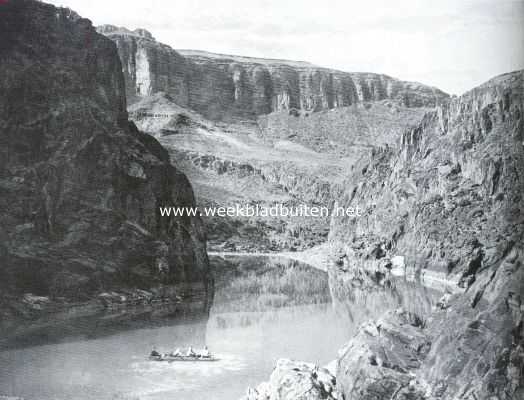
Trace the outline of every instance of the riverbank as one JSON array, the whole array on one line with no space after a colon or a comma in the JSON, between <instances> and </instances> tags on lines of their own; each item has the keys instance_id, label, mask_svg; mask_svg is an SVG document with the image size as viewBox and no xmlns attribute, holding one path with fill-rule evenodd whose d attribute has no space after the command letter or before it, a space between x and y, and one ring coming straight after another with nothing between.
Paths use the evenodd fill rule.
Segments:
<instances>
[{"instance_id":1,"label":"riverbank","mask_svg":"<svg viewBox=\"0 0 524 400\"><path fill-rule=\"evenodd\" d=\"M155 319L182 314L207 312L209 305L208 295L204 286L195 284L185 288L174 286L151 288L147 290L122 288L108 292L104 292L84 301L74 301L62 298L54 298L27 293L22 296L5 296L1 299L3 312L0 324L0 349L24 347L57 342L84 334L84 324L96 322L95 326L106 325L115 331L128 329L132 325L134 320L139 320L145 316Z\"/></svg>"}]
</instances>

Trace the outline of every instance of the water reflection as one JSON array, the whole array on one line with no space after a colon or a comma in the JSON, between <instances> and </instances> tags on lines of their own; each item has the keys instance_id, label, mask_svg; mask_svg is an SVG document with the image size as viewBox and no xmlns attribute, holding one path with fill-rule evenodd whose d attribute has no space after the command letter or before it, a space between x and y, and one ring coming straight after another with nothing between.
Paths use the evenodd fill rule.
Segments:
<instances>
[{"instance_id":1,"label":"water reflection","mask_svg":"<svg viewBox=\"0 0 524 400\"><path fill-rule=\"evenodd\" d=\"M95 312L78 307L59 313L43 316L35 320L31 320L15 325L9 326L0 332L0 350L47 344L94 339L117 334L123 332L148 327L158 327L176 324L184 324L189 320L207 318L208 312L205 293L200 291L192 296L190 300L182 303L174 303L134 306Z\"/></svg>"},{"instance_id":2,"label":"water reflection","mask_svg":"<svg viewBox=\"0 0 524 400\"><path fill-rule=\"evenodd\" d=\"M424 285L420 282L408 280L404 277L390 275L375 279L362 271L342 272L332 269L329 273L329 284L333 305L339 315L347 320L350 333L349 337L353 335L360 324L370 320L376 320L389 310L394 310L400 308L412 313L422 320L428 315L442 294L439 290Z\"/></svg>"},{"instance_id":3,"label":"water reflection","mask_svg":"<svg viewBox=\"0 0 524 400\"><path fill-rule=\"evenodd\" d=\"M282 257L216 257L212 259L216 271L215 286L215 293L211 313L217 313L243 311L257 311L262 312L276 308L298 306L296 305L329 303L331 299L327 274L308 265Z\"/></svg>"},{"instance_id":4,"label":"water reflection","mask_svg":"<svg viewBox=\"0 0 524 400\"><path fill-rule=\"evenodd\" d=\"M28 400L65 399L97 400L112 399L182 399L186 400L233 399L242 397L247 386L254 386L268 378L278 358L285 357L323 364L330 362L363 320L377 317L386 309L400 306L430 307L434 296L423 288L399 282L388 286L360 287L342 285L324 272L298 262L280 258L256 257L212 257L216 272L214 300L209 313L177 313L161 319L147 313L132 322L119 321L128 329L113 330L114 324L87 320L77 328L75 340L62 343L0 351L0 394L23 396ZM192 345L198 348L206 344L221 361L210 363L161 363L148 361L145 357L154 345L162 352ZM91 333L82 332L81 325Z\"/></svg>"}]
</instances>

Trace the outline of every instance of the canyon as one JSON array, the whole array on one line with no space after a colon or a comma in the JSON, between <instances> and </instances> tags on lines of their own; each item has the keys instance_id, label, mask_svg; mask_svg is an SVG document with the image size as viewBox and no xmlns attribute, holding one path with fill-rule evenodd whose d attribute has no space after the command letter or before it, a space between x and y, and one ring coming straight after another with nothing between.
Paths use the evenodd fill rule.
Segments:
<instances>
[{"instance_id":1,"label":"canyon","mask_svg":"<svg viewBox=\"0 0 524 400\"><path fill-rule=\"evenodd\" d=\"M403 257L406 269L417 275L433 272L456 278L457 286L463 290L446 296L431 313L414 318L408 313L392 314L377 322L370 335L362 331L351 340L338 361L337 380L343 398L374 398L376 391L389 398L409 398L466 399L516 399L522 397L524 377L522 371L524 357L522 297L524 293L523 267L523 206L524 180L519 172L524 165L523 130L524 71L519 71L496 77L426 114L421 124L403 134L400 149L371 159L351 177L343 199L344 204L367 203L367 215L360 220L333 220L329 239L341 246L339 263L331 272L345 282L345 287L359 288L358 280L363 276L372 279L388 269L395 257ZM367 360L369 368L362 366Z\"/></svg>"},{"instance_id":2,"label":"canyon","mask_svg":"<svg viewBox=\"0 0 524 400\"><path fill-rule=\"evenodd\" d=\"M123 62L133 67L133 51L148 53L150 82L163 77L159 54L179 59L183 75L192 77L184 90L172 85L149 86L149 93L134 92L136 69L130 68L124 73L136 102L131 105L137 125L155 135L181 161L181 167L194 182L200 200L206 203L225 203L238 200L257 202L294 201L346 207L364 207L364 218L333 218L314 227L307 221L282 223L297 241L282 240L282 228L255 224L256 229L219 229L219 224L208 224L219 240L237 235L251 237L259 248L263 229L271 239L267 250L304 250L327 241L330 250L328 266L332 295L366 309L366 304L390 289L394 265L421 282L425 276L439 276L448 283L443 299L428 309L414 311L401 308L387 312L378 321L370 322L361 317L362 326L339 354L335 376L339 399L455 399L517 398L522 395L524 355L522 306L523 206L524 181L518 172L524 166L523 135L523 71L501 75L458 97L452 98L433 88L398 81L376 74L345 74L298 62L254 59L187 50L177 51L156 43L151 35L123 28L107 27L100 28L117 44ZM273 373L269 382L249 391L248 399L295 399L299 391L306 391L312 366L289 368L283 360ZM144 116L151 110L175 116L158 121ZM331 398L328 390L312 391L308 399ZM206 87L204 99L192 85ZM237 242L227 248L245 250L246 246ZM272 196L259 192L269 183ZM220 85L206 86L220 74ZM304 232L318 232L313 241ZM230 221L238 227L242 222Z\"/></svg>"},{"instance_id":3,"label":"canyon","mask_svg":"<svg viewBox=\"0 0 524 400\"><path fill-rule=\"evenodd\" d=\"M380 400L518 399L524 397L524 175L524 70L501 75L457 97L422 84L401 81L382 74L342 72L299 61L261 59L191 50L177 50L156 41L149 31L104 25L96 28L72 11L33 0L22 0L2 5L0 59L4 79L0 80L0 167L0 327L7 341L24 334L24 325L53 321L53 315L76 308L91 316L108 309L125 310L128 304L150 307L168 306L169 314L199 317L199 340L205 340L206 323L220 342L228 325L250 326L261 308L313 305L317 311L327 304L351 323L343 327L346 343L327 365L280 358L267 381L246 389L245 400ZM236 204L297 206L301 204L363 209L359 218L339 215L321 218L159 216L159 206L228 206ZM325 272L291 262L229 259L252 253L289 255L309 262ZM321 337L330 338L330 325L324 325ZM214 282L218 277L221 285L214 294Z\"/></svg>"},{"instance_id":4,"label":"canyon","mask_svg":"<svg viewBox=\"0 0 524 400\"><path fill-rule=\"evenodd\" d=\"M188 176L195 190L198 205L204 207L240 204L260 204L268 206L279 203L292 207L305 203L331 207L344 182L347 170L351 170L359 159L387 147L397 147L403 131L419 122L426 111L450 97L437 89L376 74L356 74L334 71L299 62L216 55L194 51L178 51L155 41L150 33L142 29L132 31L122 27L103 26L96 28L115 42L122 62L131 118L140 130L151 134L169 151L176 166ZM203 217L209 236L209 245L212 250L264 251L303 250L326 242L330 219L292 218L229 218ZM272 90L258 90L253 82L249 83L250 97L279 105L259 108L239 94L248 89L236 86L234 68L247 76L255 76L254 70L265 69ZM336 82L339 78L352 83L341 87L338 96L347 97L348 101L329 101L334 88L326 88L322 81ZM138 90L137 77L147 77L147 92ZM311 96L317 105L312 107L305 99ZM289 97L284 86L296 94ZM281 97L292 99L281 104ZM220 107L220 110L210 111L210 107ZM296 79L283 72L289 70ZM230 96L228 91L238 94Z\"/></svg>"},{"instance_id":5,"label":"canyon","mask_svg":"<svg viewBox=\"0 0 524 400\"><path fill-rule=\"evenodd\" d=\"M523 130L524 70L499 76L425 114L419 125L403 132L399 148L383 150L360 160L353 173L348 175L344 192L339 196L337 204L363 206L366 211L363 218L332 218L329 238L332 259L328 268L332 297L346 303L347 311L360 326L338 354L335 368L295 364L288 360L280 360L268 381L248 390L246 400L313 399L519 399L524 395L524 359L523 302L524 289L523 248L524 221L522 215L524 184L520 171L524 165ZM405 277L423 283L428 275L445 277L448 281L438 301L421 306L426 300L422 297L414 301L408 285L399 287L391 271L400 266ZM384 299L392 292L398 294L397 309L391 309L375 320L367 320L377 306L387 311ZM336 394L321 387L336 382ZM407 303L401 297L411 297Z\"/></svg>"}]
</instances>

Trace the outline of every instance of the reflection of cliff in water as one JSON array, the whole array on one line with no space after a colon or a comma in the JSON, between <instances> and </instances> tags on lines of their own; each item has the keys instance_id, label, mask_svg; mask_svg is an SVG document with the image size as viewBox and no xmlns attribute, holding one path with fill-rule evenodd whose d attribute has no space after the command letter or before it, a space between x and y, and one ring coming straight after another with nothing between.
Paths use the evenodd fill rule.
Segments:
<instances>
[{"instance_id":1,"label":"reflection of cliff in water","mask_svg":"<svg viewBox=\"0 0 524 400\"><path fill-rule=\"evenodd\" d=\"M351 327L351 334L355 333L357 327L364 322L378 319L387 311L401 308L409 312L422 323L433 307L442 293L435 289L425 286L421 282L409 281L403 277L391 276L379 276L377 280L373 274L369 275L360 270L342 273L329 269L329 284L333 304L338 314L347 319Z\"/></svg>"},{"instance_id":2,"label":"reflection of cliff in water","mask_svg":"<svg viewBox=\"0 0 524 400\"><path fill-rule=\"evenodd\" d=\"M14 348L99 338L137 329L192 324L198 324L202 327L194 330L202 337L201 343L205 342L205 326L207 322L209 313L209 298L212 298L212 287L204 289L200 287L190 290L180 291L186 295L178 301L169 301L165 303L158 303L134 305L125 304L103 308L98 303L73 305L60 312L42 315L37 318L10 323L8 327L2 331L0 339L0 351L4 348Z\"/></svg>"},{"instance_id":3,"label":"reflection of cliff in water","mask_svg":"<svg viewBox=\"0 0 524 400\"><path fill-rule=\"evenodd\" d=\"M333 360L337 351L347 340L347 328L344 321L336 316L331 301L327 273L300 262L282 257L242 256L228 256L224 258L212 257L211 262L216 272L214 301L211 307L206 332L207 343L212 349L238 355L247 360L250 382L257 383L256 376L264 377L274 366L275 361L280 358L289 358L305 360L323 365Z\"/></svg>"},{"instance_id":4,"label":"reflection of cliff in water","mask_svg":"<svg viewBox=\"0 0 524 400\"><path fill-rule=\"evenodd\" d=\"M284 319L291 319L317 312L322 313L329 307L349 330L349 336L362 323L379 317L386 311L402 307L423 320L441 295L439 291L427 287L418 282L409 281L401 277L392 276L380 276L378 280L359 271L342 274L330 270L329 274L302 263L282 257L242 256L234 256L220 257L216 256L211 259L216 274L214 300L210 310L209 327L214 330L242 327L246 328L280 323Z\"/></svg>"},{"instance_id":5,"label":"reflection of cliff in water","mask_svg":"<svg viewBox=\"0 0 524 400\"><path fill-rule=\"evenodd\" d=\"M310 304L322 304L331 302L327 273L297 261L282 257L252 256L228 256L226 257L214 257L211 262L214 266L216 275L214 300L211 309L211 313L240 312L262 312L277 308L288 307Z\"/></svg>"}]
</instances>

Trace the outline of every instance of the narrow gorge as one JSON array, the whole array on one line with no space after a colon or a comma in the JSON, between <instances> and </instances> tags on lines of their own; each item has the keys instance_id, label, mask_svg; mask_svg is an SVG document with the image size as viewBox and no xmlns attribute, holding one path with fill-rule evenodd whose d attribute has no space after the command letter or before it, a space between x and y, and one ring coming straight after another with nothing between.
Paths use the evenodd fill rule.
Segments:
<instances>
[{"instance_id":1,"label":"narrow gorge","mask_svg":"<svg viewBox=\"0 0 524 400\"><path fill-rule=\"evenodd\" d=\"M522 111L524 88L524 72L520 71L499 76L425 114L420 124L403 132L399 148L378 152L362 160L347 177L345 189L336 201L343 205L361 204L367 212L362 218L332 218L329 237L333 253L329 270L331 291L334 298L351 303L347 311L361 324L350 340L339 352L336 369L317 371L313 365L279 362L269 381L248 392L246 399L459 399L520 399L524 393L523 278L523 205L524 181L520 172L524 164ZM423 307L424 299L410 300L409 287L395 282L395 269L415 282L445 283L442 297L431 305ZM387 312L376 321L367 320L378 304ZM394 291L399 297L393 304L383 304L385 294ZM311 396L299 397L309 389Z\"/></svg>"},{"instance_id":2,"label":"narrow gorge","mask_svg":"<svg viewBox=\"0 0 524 400\"><path fill-rule=\"evenodd\" d=\"M267 226L267 221L255 222L256 229L229 230L210 225L212 239L252 236L257 245L230 243L227 248L260 251L261 226L270 242L264 249L302 250L328 242L330 285L337 299L354 299L356 308L391 285L392 270L396 268L420 281L429 276L449 283L442 300L421 315L401 309L391 310L380 321L364 326L340 354L336 375L337 389L342 399L403 398L518 398L523 382L522 262L524 181L518 172L524 167L522 106L523 102L523 72L502 75L457 98L450 98L439 90L371 74L345 74L301 63L219 55L187 50L178 52L160 44L142 30L132 32L124 28L104 27L100 29L116 43L127 69L128 90L134 91L138 54L147 55L150 82L177 81L172 76L191 77L182 90L172 83L149 86L154 98L135 91L137 102L131 105L138 125L159 135L159 140L179 158L197 187L203 201L230 203L240 200L259 202L281 201L283 195L285 201L362 208L366 214L360 218L332 217L326 238L326 221L281 221L280 226ZM281 396L266 386L260 392L252 391L250 399L292 399L297 393ZM147 113L171 113L178 117L151 121ZM228 106L211 112L207 104ZM210 88L208 80L217 79L221 83ZM180 60L180 64L164 61L164 57ZM272 195L259 193L264 184ZM177 72L163 70L166 64L176 68ZM450 353L459 355L455 359L444 357ZM264 75L266 86L257 86ZM206 88L202 99L197 88Z\"/></svg>"},{"instance_id":3,"label":"narrow gorge","mask_svg":"<svg viewBox=\"0 0 524 400\"><path fill-rule=\"evenodd\" d=\"M280 400L517 400L524 396L524 69L499 75L461 95L453 97L435 87L375 73L341 71L301 61L267 59L174 48L160 42L146 29L93 24L73 11L34 0L0 1L0 252L0 400L115 400L205 399ZM325 207L330 213L318 216L201 214L202 210L238 206ZM196 214L163 215L164 208L199 208ZM213 357L190 355L195 347L209 348ZM363 211L358 215L336 214L336 209Z\"/></svg>"},{"instance_id":4,"label":"narrow gorge","mask_svg":"<svg viewBox=\"0 0 524 400\"><path fill-rule=\"evenodd\" d=\"M382 75L341 73L298 62L254 59L186 50L177 51L156 42L147 31L104 26L98 29L116 42L123 62L136 123L154 134L181 162L181 167L193 179L203 203L296 201L335 207L361 206L366 212L362 218L332 217L330 221L280 221L279 226L267 226L267 221L252 222L254 227L231 228L209 223L212 247L227 238L226 249L261 251L261 239L266 238L264 250L302 250L328 242L330 285L335 297L365 308L370 299L391 288L393 270L399 270L416 280L446 281L443 299L421 313L400 308L386 312L382 320L365 324L341 352L336 373L337 390L342 399L409 398L518 398L522 393L523 374L522 281L523 204L524 182L518 171L524 167L522 106L523 72L502 75L455 99L436 89L399 81ZM248 399L295 399L298 393L291 389L287 395L278 394L287 380L297 380L298 391L309 386L292 372L308 375L307 366L298 367L278 365L269 383L251 391ZM148 93L137 90L145 70L148 77ZM322 389L308 398L330 398ZM256 246L237 239L251 236ZM152 114L166 115L164 119L147 118ZM327 382L316 383L317 389Z\"/></svg>"},{"instance_id":5,"label":"narrow gorge","mask_svg":"<svg viewBox=\"0 0 524 400\"><path fill-rule=\"evenodd\" d=\"M418 123L427 110L450 97L438 89L415 83L400 81L383 75L339 72L299 62L220 55L187 50L178 51L156 41L151 34L143 29L130 30L126 28L103 25L97 29L115 42L122 61L131 118L141 130L152 134L170 151L177 166L189 177L195 188L199 206L230 206L236 204L286 204L292 207L304 203L331 207L342 189L347 170L351 170L359 159L386 147L397 147L402 131ZM204 218L208 228L210 249L249 251L303 250L326 242L330 219L292 218ZM264 88L257 84L260 73L267 77Z\"/></svg>"}]
</instances>

